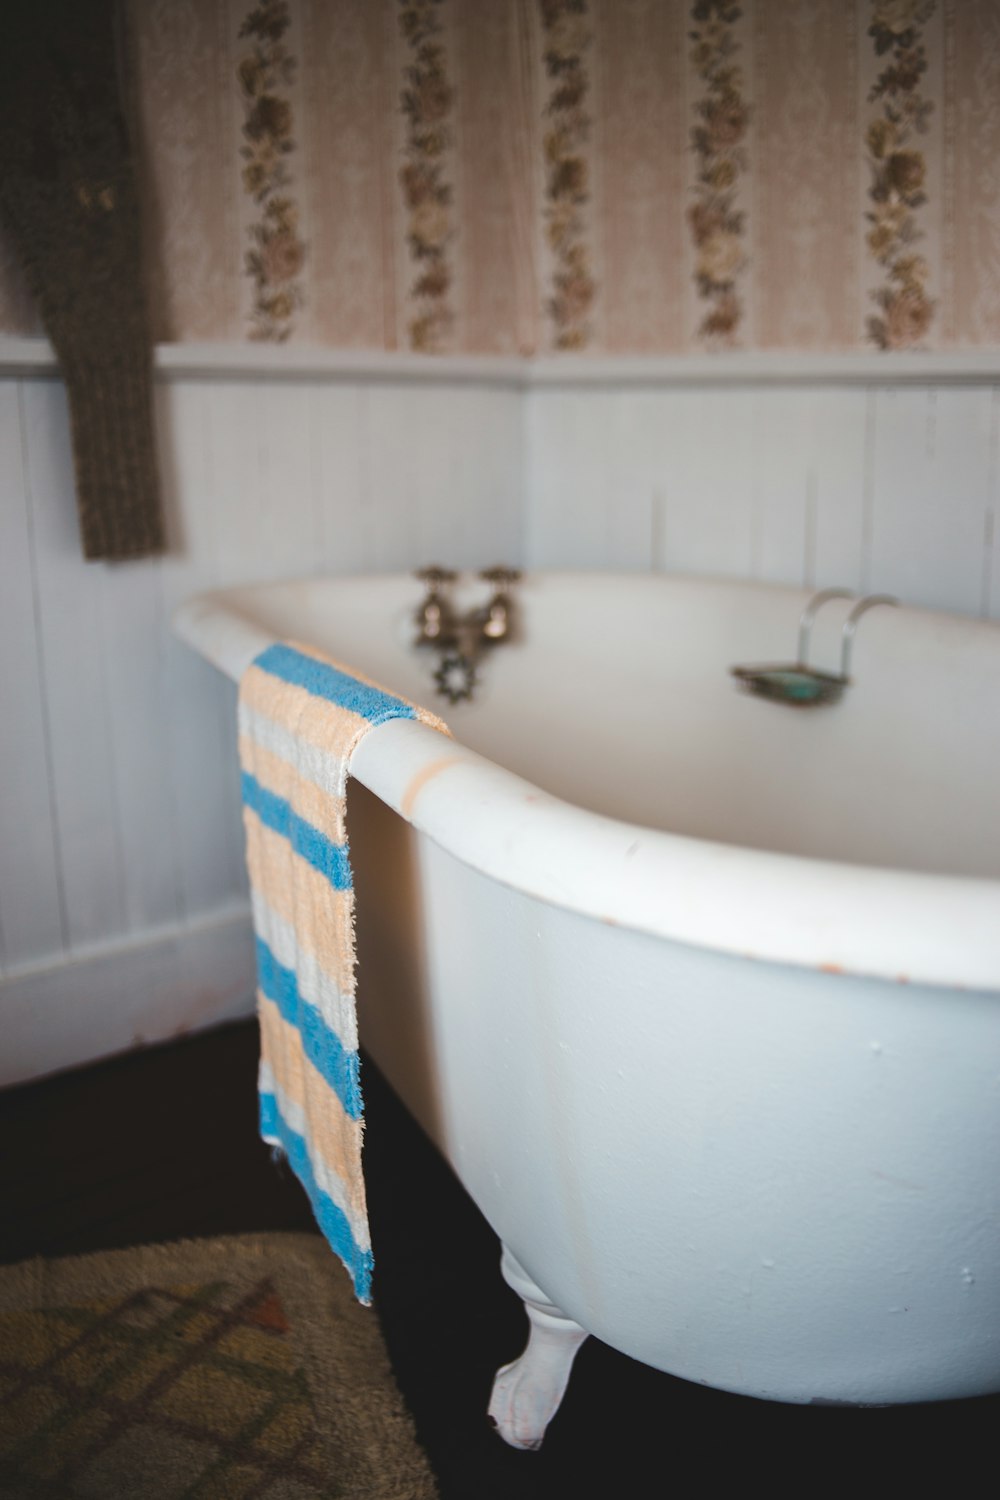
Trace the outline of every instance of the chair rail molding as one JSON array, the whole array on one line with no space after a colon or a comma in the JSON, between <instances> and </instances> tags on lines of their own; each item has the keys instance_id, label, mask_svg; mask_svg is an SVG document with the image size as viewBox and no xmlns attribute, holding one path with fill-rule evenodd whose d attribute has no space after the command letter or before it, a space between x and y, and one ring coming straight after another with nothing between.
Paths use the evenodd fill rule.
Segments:
<instances>
[{"instance_id":1,"label":"chair rail molding","mask_svg":"<svg viewBox=\"0 0 1000 1500\"><path fill-rule=\"evenodd\" d=\"M1000 350L905 351L892 353L839 351L791 352L769 350L648 356L560 356L428 355L395 351L331 348L326 346L215 342L158 344L153 353L157 380L221 379L225 380L470 383L521 390L558 387L632 387L787 384L890 386L920 384L936 386L1000 381ZM58 371L58 360L45 338L0 336L0 377L49 376Z\"/></svg>"}]
</instances>

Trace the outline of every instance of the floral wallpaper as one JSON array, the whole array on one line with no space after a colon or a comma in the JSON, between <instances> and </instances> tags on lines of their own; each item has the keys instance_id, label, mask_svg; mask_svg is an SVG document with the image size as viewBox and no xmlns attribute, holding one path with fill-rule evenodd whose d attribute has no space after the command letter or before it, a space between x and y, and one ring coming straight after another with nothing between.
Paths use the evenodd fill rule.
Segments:
<instances>
[{"instance_id":1,"label":"floral wallpaper","mask_svg":"<svg viewBox=\"0 0 1000 1500\"><path fill-rule=\"evenodd\" d=\"M708 307L698 326L698 335L708 343L736 344L744 310L739 280L749 265L745 239L747 215L738 205L738 185L748 166L747 141L750 119L736 27L744 14L739 5L728 0L699 0L692 6L691 61L700 87L694 107L695 122L691 129L691 146L698 169L688 216L696 250L695 277L699 296Z\"/></svg>"},{"instance_id":2,"label":"floral wallpaper","mask_svg":"<svg viewBox=\"0 0 1000 1500\"><path fill-rule=\"evenodd\" d=\"M285 41L290 22L288 0L266 0L249 11L239 29L239 38L251 44L240 58L235 72L245 112L240 150L243 188L260 212L249 228L250 246L245 253L245 270L254 287L249 337L279 341L289 338L295 313L305 301L299 276L306 251L298 233L299 214L293 196L290 164L295 148L292 107L281 91L294 77L296 62Z\"/></svg>"},{"instance_id":3,"label":"floral wallpaper","mask_svg":"<svg viewBox=\"0 0 1000 1500\"><path fill-rule=\"evenodd\" d=\"M552 353L685 353L727 348L879 350L1000 347L1000 0L490 0L126 0L140 129L147 276L158 340L258 340L438 352ZM0 331L34 334L40 327L11 248L0 243Z\"/></svg>"},{"instance_id":4,"label":"floral wallpaper","mask_svg":"<svg viewBox=\"0 0 1000 1500\"><path fill-rule=\"evenodd\" d=\"M867 246L886 278L870 295L879 310L866 321L867 338L881 349L902 348L919 343L930 329L935 305L926 292L929 263L918 247L925 236L920 224L920 210L927 202L927 164L919 139L928 133L935 102L920 91L929 64L923 28L935 11L936 0L875 0L868 33L883 64L868 94L868 102L880 106L865 135L870 178Z\"/></svg>"},{"instance_id":5,"label":"floral wallpaper","mask_svg":"<svg viewBox=\"0 0 1000 1500\"><path fill-rule=\"evenodd\" d=\"M400 105L407 123L404 159L398 173L406 212L406 236L416 272L410 291L419 308L408 324L410 346L416 350L435 351L446 345L455 318L449 299L453 276L447 251L455 233L453 218L453 188L447 177L445 156L454 136L450 118L455 92L449 83L441 14L445 0L400 0L399 26L412 60L406 67Z\"/></svg>"},{"instance_id":6,"label":"floral wallpaper","mask_svg":"<svg viewBox=\"0 0 1000 1500\"><path fill-rule=\"evenodd\" d=\"M556 349L582 349L590 342L591 330L588 318L596 292L583 210L590 200L588 147L589 137L587 53L593 42L593 31L586 0L540 0L541 42L547 87L544 108L543 150L545 166L544 233L552 264L546 308Z\"/></svg>"}]
</instances>

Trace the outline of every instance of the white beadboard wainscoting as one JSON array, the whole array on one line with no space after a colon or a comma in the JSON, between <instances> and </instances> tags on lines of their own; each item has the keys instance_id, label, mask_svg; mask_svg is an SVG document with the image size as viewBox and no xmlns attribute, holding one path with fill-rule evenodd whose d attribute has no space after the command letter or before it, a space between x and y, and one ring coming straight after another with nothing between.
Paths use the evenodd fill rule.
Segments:
<instances>
[{"instance_id":1,"label":"white beadboard wainscoting","mask_svg":"<svg viewBox=\"0 0 1000 1500\"><path fill-rule=\"evenodd\" d=\"M78 541L66 396L44 343L0 340L0 958L1 1082L13 1082L249 1011L253 979L239 815L234 688L169 632L170 613L183 598L215 586L295 575L408 569L430 560L472 569L503 560L531 567L591 567L712 573L893 592L906 602L1000 618L1000 528L994 525L1000 485L1000 356L742 356L645 361L449 359L251 347L168 347L158 351L157 424L172 551L162 559L115 565L83 562Z\"/></svg>"},{"instance_id":2,"label":"white beadboard wainscoting","mask_svg":"<svg viewBox=\"0 0 1000 1500\"><path fill-rule=\"evenodd\" d=\"M589 386L537 386L526 396L526 558L528 566L599 567L717 574L820 587L833 585L896 594L904 603L1000 619L1000 528L994 522L1000 503L1000 385L987 382L871 384L834 382Z\"/></svg>"},{"instance_id":3,"label":"white beadboard wainscoting","mask_svg":"<svg viewBox=\"0 0 1000 1500\"><path fill-rule=\"evenodd\" d=\"M215 586L296 575L404 569L435 559L469 569L522 557L521 399L507 382L471 380L461 371L445 382L358 378L274 380L171 372L156 385L158 438L172 549L163 559L113 565L83 561L78 537L66 397L61 382L43 367L0 379L0 908L0 1082L8 1083L230 1017L251 1007L253 973L239 811L234 687L169 632L171 612L185 597Z\"/></svg>"}]
</instances>

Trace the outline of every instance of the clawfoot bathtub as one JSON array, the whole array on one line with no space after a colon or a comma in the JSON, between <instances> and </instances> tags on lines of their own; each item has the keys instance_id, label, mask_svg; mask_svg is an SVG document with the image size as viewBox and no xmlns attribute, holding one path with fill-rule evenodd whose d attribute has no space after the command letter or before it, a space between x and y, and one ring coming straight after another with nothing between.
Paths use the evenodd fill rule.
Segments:
<instances>
[{"instance_id":1,"label":"clawfoot bathtub","mask_svg":"<svg viewBox=\"0 0 1000 1500\"><path fill-rule=\"evenodd\" d=\"M577 1347L590 1334L663 1371L717 1387L778 1401L888 1404L1000 1392L1000 626L906 608L871 609L857 630L850 680L837 701L803 711L740 691L729 669L744 662L787 660L807 595L793 589L713 580L546 573L523 580L520 638L485 659L473 701L443 708L454 742L413 721L393 721L368 734L355 755L349 819L357 892L361 1042L441 1150L502 1241L504 1275L525 1302L531 1335L523 1357L497 1375L489 1410L508 1443L536 1448L563 1394ZM180 635L235 679L259 650L281 637L312 643L397 691L441 710L427 661L406 639L420 587L406 575L243 587L189 601L175 620ZM835 669L849 601L829 601L815 621L812 658Z\"/></svg>"}]
</instances>

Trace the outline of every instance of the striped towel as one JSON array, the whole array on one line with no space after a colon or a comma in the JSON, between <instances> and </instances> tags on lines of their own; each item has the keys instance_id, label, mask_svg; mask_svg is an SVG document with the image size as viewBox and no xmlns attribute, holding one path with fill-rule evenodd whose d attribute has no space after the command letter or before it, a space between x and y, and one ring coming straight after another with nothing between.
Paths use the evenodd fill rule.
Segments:
<instances>
[{"instance_id":1,"label":"striped towel","mask_svg":"<svg viewBox=\"0 0 1000 1500\"><path fill-rule=\"evenodd\" d=\"M351 1275L358 1299L369 1303L373 1265L361 1162L363 1120L355 1000L354 898L345 825L347 779L352 752L369 729L394 718L418 719L448 733L441 720L340 666L318 652L296 644L275 644L261 653L243 675L239 689L239 745L247 855L257 952L261 1060L259 1078L261 1135L284 1151L306 1190L321 1229Z\"/></svg>"}]
</instances>

